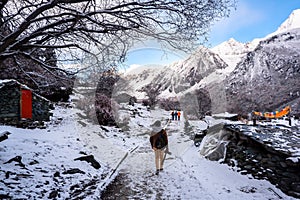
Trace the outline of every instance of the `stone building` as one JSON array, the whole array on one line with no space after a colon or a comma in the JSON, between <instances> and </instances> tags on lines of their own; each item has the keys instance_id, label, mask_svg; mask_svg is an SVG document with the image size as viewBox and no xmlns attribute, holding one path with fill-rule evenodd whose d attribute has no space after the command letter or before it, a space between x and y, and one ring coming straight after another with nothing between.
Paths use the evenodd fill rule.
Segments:
<instances>
[{"instance_id":1,"label":"stone building","mask_svg":"<svg viewBox=\"0 0 300 200\"><path fill-rule=\"evenodd\" d=\"M15 80L11 79L4 80L0 80L0 123L16 125L21 121L48 121L51 115L50 110L51 105L50 101L43 97L35 93L27 86L22 84Z\"/></svg>"}]
</instances>

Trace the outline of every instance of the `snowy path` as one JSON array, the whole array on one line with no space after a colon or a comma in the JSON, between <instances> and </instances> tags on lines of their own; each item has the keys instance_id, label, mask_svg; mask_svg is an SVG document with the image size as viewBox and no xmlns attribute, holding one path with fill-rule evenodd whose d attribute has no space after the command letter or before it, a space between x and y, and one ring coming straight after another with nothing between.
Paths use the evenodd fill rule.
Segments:
<instances>
[{"instance_id":1,"label":"snowy path","mask_svg":"<svg viewBox=\"0 0 300 200\"><path fill-rule=\"evenodd\" d=\"M199 196L199 191L202 191L200 196L204 199L214 199L207 191L206 193L199 180L195 178L190 170L183 161L182 157L185 151L193 148L193 143L189 142L183 142L183 140L187 140L187 137L183 137L180 132L183 128L183 122L180 123L174 122L169 125L167 129L170 134L169 139L169 149L172 154L171 155L167 155L164 167L164 171L158 175L154 175L155 170L154 159L154 154L149 144L148 140L140 145L140 147L132 154L127 158L120 168L121 174L125 174L127 181L121 180L123 181L122 186L126 188L114 188L113 195L109 193L105 195L104 199L113 199L117 196L126 199L197 199ZM186 191L186 186L180 183L186 183L193 186ZM123 194L116 194L121 190ZM172 175L176 173L176 177ZM125 189L128 192L124 193Z\"/></svg>"},{"instance_id":2,"label":"snowy path","mask_svg":"<svg viewBox=\"0 0 300 200\"><path fill-rule=\"evenodd\" d=\"M179 126L176 122L172 122L167 129L169 136L169 149L173 155L167 155L163 172L158 175L154 175L155 168L154 161L154 154L150 147L148 140L142 142L137 150L128 156L120 168L120 177L115 180L103 195L103 199L115 199L116 197L122 199L218 199L222 200L233 199L294 199L285 195L268 182L264 181L251 179L236 172L231 169L226 165L222 165L216 162L212 162L200 157L198 150L187 136L183 135L183 130L184 122L182 121Z\"/></svg>"}]
</instances>

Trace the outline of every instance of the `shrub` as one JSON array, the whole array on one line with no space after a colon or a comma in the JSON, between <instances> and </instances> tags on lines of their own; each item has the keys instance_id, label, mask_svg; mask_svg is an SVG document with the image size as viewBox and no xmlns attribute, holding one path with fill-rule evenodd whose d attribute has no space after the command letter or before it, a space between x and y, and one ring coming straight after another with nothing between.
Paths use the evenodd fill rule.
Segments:
<instances>
[{"instance_id":1,"label":"shrub","mask_svg":"<svg viewBox=\"0 0 300 200\"><path fill-rule=\"evenodd\" d=\"M117 126L116 121L118 117L117 110L118 106L116 102L106 96L107 95L101 94L97 94L96 92L95 103L95 110L97 119L99 124L101 125L112 126Z\"/></svg>"}]
</instances>

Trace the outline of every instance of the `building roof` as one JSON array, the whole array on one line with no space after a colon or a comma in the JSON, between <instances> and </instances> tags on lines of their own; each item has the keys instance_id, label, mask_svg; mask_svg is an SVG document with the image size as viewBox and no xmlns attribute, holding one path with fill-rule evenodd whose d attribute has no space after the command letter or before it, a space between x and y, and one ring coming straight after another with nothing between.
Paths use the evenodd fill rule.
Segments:
<instances>
[{"instance_id":1,"label":"building roof","mask_svg":"<svg viewBox=\"0 0 300 200\"><path fill-rule=\"evenodd\" d=\"M24 89L30 90L37 96L42 99L46 101L50 101L49 100L42 96L32 91L34 90L32 89L26 85L23 84L14 79L0 79L0 89L8 84L15 84L20 85L21 88Z\"/></svg>"}]
</instances>

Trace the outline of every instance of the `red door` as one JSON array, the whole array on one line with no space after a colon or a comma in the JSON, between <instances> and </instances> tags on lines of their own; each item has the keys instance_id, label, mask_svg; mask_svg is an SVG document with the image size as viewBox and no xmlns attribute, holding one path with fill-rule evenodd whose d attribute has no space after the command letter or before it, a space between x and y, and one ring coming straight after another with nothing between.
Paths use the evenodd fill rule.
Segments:
<instances>
[{"instance_id":1,"label":"red door","mask_svg":"<svg viewBox=\"0 0 300 200\"><path fill-rule=\"evenodd\" d=\"M29 90L22 89L21 92L21 118L27 118L32 119L32 92Z\"/></svg>"}]
</instances>

